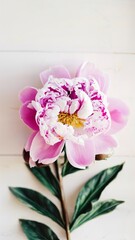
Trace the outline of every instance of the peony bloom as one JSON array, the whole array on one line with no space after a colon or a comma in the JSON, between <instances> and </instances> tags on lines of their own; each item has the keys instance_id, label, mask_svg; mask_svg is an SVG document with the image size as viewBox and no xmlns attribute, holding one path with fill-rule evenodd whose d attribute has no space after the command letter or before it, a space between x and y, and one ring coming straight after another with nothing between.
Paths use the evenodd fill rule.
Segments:
<instances>
[{"instance_id":1,"label":"peony bloom","mask_svg":"<svg viewBox=\"0 0 135 240\"><path fill-rule=\"evenodd\" d=\"M73 166L79 168L83 168L91 164L97 154L105 153L109 149L117 146L117 142L111 135L115 133L125 126L129 112L128 109L122 101L112 98L107 98L107 91L109 84L109 80L103 73L96 69L94 64L84 63L79 69L74 77L71 77L67 69L61 66L51 68L41 73L40 76L43 86L39 89L28 87L22 90L20 94L20 99L22 103L20 114L21 118L33 131L26 144L25 150L30 152L30 159L29 163L31 167L37 164L49 164L57 160L65 144L68 160Z\"/></svg>"}]
</instances>

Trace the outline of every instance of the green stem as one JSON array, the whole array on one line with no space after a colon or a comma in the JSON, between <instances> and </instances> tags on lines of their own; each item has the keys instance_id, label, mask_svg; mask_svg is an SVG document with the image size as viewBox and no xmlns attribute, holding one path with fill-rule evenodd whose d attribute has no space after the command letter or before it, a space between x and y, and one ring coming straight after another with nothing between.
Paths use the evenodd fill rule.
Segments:
<instances>
[{"instance_id":1,"label":"green stem","mask_svg":"<svg viewBox=\"0 0 135 240\"><path fill-rule=\"evenodd\" d=\"M55 163L55 168L57 177L59 181L60 189L60 196L61 194L60 199L61 205L63 218L65 223L65 228L67 240L71 240L70 236L69 223L68 215L66 207L65 198L63 184L63 179L61 174L60 167L58 160Z\"/></svg>"}]
</instances>

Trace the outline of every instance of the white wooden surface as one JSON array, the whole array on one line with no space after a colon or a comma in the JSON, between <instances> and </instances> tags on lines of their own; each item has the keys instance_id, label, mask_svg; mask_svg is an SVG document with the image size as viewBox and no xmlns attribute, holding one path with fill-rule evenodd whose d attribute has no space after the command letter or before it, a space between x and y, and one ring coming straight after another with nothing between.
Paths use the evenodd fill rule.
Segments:
<instances>
[{"instance_id":1,"label":"white wooden surface","mask_svg":"<svg viewBox=\"0 0 135 240\"><path fill-rule=\"evenodd\" d=\"M73 176L65 178L65 185L68 207L71 216L73 208L73 199L82 185L83 182L96 172L106 167L125 161L126 163L123 171L118 178L104 193L102 199L111 198L125 199L126 203L120 206L117 210L112 213L94 220L84 225L72 233L72 240L80 240L84 239L89 240L135 240L135 209L134 205L135 199L135 190L133 186L134 178L135 160L135 149L134 144L135 126L135 96L134 92L135 86L135 30L134 26L135 22L135 0L74 0L70 1L62 0L0 0L0 108L1 112L0 119L0 240L9 240L26 239L17 221L19 217L40 220L53 227L55 231L59 236L61 240L65 240L64 232L60 229L51 221L29 210L20 203L8 192L8 185L29 187L46 192L43 188L25 169L21 155L22 149L29 134L29 130L20 122L18 115L18 111L20 104L18 100L18 93L21 88L28 85L40 86L39 77L39 73L47 67L54 64L65 64L73 72L80 63L86 60L93 62L100 68L107 72L112 81L110 92L110 96L119 97L126 101L130 108L130 114L129 123L127 127L117 135L120 144L113 157L109 162L94 164L86 174L80 172ZM68 188L74 182L72 189Z\"/></svg>"},{"instance_id":2,"label":"white wooden surface","mask_svg":"<svg viewBox=\"0 0 135 240\"><path fill-rule=\"evenodd\" d=\"M40 51L44 50L48 52L59 51L70 52L68 51L76 52L80 51L91 52L135 52L135 47L134 43L135 37L133 34L134 28L134 18L135 0L68 0L22 0L1 0L0 15L0 27L1 31L0 44L0 49L3 50L18 51L22 50L33 51L33 50Z\"/></svg>"}]
</instances>

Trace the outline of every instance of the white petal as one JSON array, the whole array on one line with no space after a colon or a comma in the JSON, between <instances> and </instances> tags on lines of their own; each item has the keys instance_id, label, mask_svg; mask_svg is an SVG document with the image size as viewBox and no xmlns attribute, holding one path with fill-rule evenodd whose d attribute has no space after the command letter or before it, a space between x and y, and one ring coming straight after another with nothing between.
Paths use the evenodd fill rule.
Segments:
<instances>
[{"instance_id":1,"label":"white petal","mask_svg":"<svg viewBox=\"0 0 135 240\"><path fill-rule=\"evenodd\" d=\"M89 97L88 98L88 94L87 96L84 92L81 92L81 99L83 102L81 107L77 113L78 117L83 119L87 119L92 113L93 112L93 108L92 103Z\"/></svg>"},{"instance_id":2,"label":"white petal","mask_svg":"<svg viewBox=\"0 0 135 240\"><path fill-rule=\"evenodd\" d=\"M33 107L34 107L36 111L42 111L42 108L39 102L33 101L31 103Z\"/></svg>"},{"instance_id":3,"label":"white petal","mask_svg":"<svg viewBox=\"0 0 135 240\"><path fill-rule=\"evenodd\" d=\"M55 119L58 115L60 111L60 107L57 105L55 105L52 109L48 109L46 112L46 115L49 117L55 117Z\"/></svg>"},{"instance_id":4,"label":"white petal","mask_svg":"<svg viewBox=\"0 0 135 240\"><path fill-rule=\"evenodd\" d=\"M63 123L57 122L57 126L55 127L55 131L59 136L64 137L67 135L67 126L62 124Z\"/></svg>"},{"instance_id":5,"label":"white petal","mask_svg":"<svg viewBox=\"0 0 135 240\"><path fill-rule=\"evenodd\" d=\"M63 112L67 104L67 100L65 99L57 99L59 100L55 103L60 107L60 111Z\"/></svg>"},{"instance_id":6,"label":"white petal","mask_svg":"<svg viewBox=\"0 0 135 240\"><path fill-rule=\"evenodd\" d=\"M71 114L75 113L78 109L80 105L78 101L78 100L75 99L74 101L73 99L69 110L70 114Z\"/></svg>"}]
</instances>

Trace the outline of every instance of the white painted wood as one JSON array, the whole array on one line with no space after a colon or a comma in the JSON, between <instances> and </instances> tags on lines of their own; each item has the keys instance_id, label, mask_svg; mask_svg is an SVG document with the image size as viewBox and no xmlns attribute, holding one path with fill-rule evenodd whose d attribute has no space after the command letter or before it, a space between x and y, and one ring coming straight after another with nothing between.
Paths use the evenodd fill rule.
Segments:
<instances>
[{"instance_id":1,"label":"white painted wood","mask_svg":"<svg viewBox=\"0 0 135 240\"><path fill-rule=\"evenodd\" d=\"M135 20L135 0L54 0L0 0L0 50L3 51L25 50L30 51L34 50L41 51L41 50L54 52L59 51L70 52L68 51L76 52L80 51L85 52L135 52L135 30L134 26Z\"/></svg>"},{"instance_id":2,"label":"white painted wood","mask_svg":"<svg viewBox=\"0 0 135 240\"><path fill-rule=\"evenodd\" d=\"M28 128L20 121L18 111L20 104L18 98L18 92L24 87L28 85L39 87L41 86L39 78L39 73L47 67L56 64L64 64L73 72L83 61L87 60L96 64L99 68L108 73L108 74L112 81L110 91L110 96L117 97L123 99L127 103L130 108L131 115L130 113L129 123L127 127L119 133L117 135L118 140L120 141L120 145L117 149L115 154L120 155L126 155L131 156L135 155L134 140L133 142L134 134L135 110L134 106L135 98L134 92L135 86L135 80L134 82L135 74L134 68L135 64L135 55L91 54L67 54L27 53L1 53L0 56L0 107L1 111L0 124L0 132L2 137L0 139L0 154L21 154L24 145L29 134Z\"/></svg>"},{"instance_id":3,"label":"white painted wood","mask_svg":"<svg viewBox=\"0 0 135 240\"><path fill-rule=\"evenodd\" d=\"M121 205L113 212L93 220L83 225L72 233L71 238L73 240L92 240L90 239L99 240L135 240L135 230L134 226L135 220L135 200L134 179L134 169L135 165L134 158L127 157L119 158L121 157L116 157L104 162L99 162L91 166L89 170L79 172L64 178L64 185L66 194L67 204L70 218L71 217L73 210L76 197L81 186L92 176L101 170L114 165L121 163L121 161L126 161L124 168L117 178L104 191L101 197L102 200L114 198L121 200L125 200L125 203ZM0 194L1 198L0 211L0 240L22 240L26 239L19 225L18 220L20 218L36 220L44 223L53 228L61 240L66 240L64 232L61 228L46 217L44 217L27 208L14 197L8 190L8 186L17 186L31 188L41 192L46 195L59 207L57 200L53 198L51 194L36 180L24 165L22 157L0 157ZM71 183L73 183L71 189Z\"/></svg>"}]
</instances>

